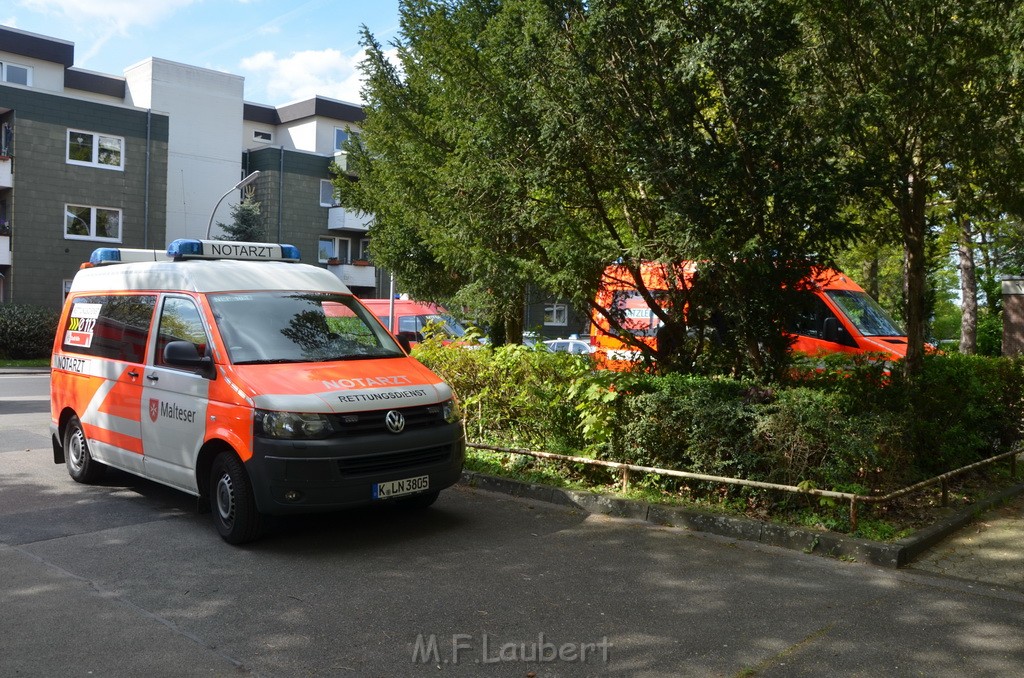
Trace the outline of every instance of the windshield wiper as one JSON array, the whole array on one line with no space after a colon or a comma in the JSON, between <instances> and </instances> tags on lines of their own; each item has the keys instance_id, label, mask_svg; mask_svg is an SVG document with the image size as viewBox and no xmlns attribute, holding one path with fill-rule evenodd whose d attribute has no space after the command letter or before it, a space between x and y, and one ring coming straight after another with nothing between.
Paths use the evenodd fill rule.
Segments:
<instances>
[{"instance_id":1,"label":"windshield wiper","mask_svg":"<svg viewBox=\"0 0 1024 678\"><path fill-rule=\"evenodd\" d=\"M348 354L323 358L324 361L337 361L360 360L403 357L400 354L385 353L387 354Z\"/></svg>"},{"instance_id":2,"label":"windshield wiper","mask_svg":"<svg viewBox=\"0 0 1024 678\"><path fill-rule=\"evenodd\" d=\"M277 358L275 359L264 359L252 360L238 361L233 364L237 365L269 364L297 363L310 362L303 359L297 359Z\"/></svg>"}]
</instances>

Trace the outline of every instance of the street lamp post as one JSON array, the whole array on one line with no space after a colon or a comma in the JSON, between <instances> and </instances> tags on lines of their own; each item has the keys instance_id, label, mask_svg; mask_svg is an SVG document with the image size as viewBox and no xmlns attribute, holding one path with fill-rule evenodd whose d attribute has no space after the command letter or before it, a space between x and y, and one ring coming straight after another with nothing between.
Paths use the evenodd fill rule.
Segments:
<instances>
[{"instance_id":1,"label":"street lamp post","mask_svg":"<svg viewBox=\"0 0 1024 678\"><path fill-rule=\"evenodd\" d=\"M223 200L234 191L238 190L254 182L260 174L260 170L256 170L245 177L237 183L220 197L211 213L206 238L209 239L212 230L212 226L216 211Z\"/></svg>"}]
</instances>

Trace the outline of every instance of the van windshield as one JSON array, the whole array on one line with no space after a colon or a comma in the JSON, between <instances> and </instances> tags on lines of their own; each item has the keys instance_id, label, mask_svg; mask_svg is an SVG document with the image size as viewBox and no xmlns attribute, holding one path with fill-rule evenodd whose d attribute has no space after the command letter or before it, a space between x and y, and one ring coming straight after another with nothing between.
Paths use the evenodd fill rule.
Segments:
<instances>
[{"instance_id":1,"label":"van windshield","mask_svg":"<svg viewBox=\"0 0 1024 678\"><path fill-rule=\"evenodd\" d=\"M256 292L211 294L209 299L217 325L232 364L249 364L318 362L378 358L403 357L404 353L374 318L349 295L311 292L260 291Z\"/></svg>"},{"instance_id":2,"label":"van windshield","mask_svg":"<svg viewBox=\"0 0 1024 678\"><path fill-rule=\"evenodd\" d=\"M858 330L864 336L903 336L904 332L885 310L872 298L866 293L862 291L844 290L826 290L827 295Z\"/></svg>"}]
</instances>

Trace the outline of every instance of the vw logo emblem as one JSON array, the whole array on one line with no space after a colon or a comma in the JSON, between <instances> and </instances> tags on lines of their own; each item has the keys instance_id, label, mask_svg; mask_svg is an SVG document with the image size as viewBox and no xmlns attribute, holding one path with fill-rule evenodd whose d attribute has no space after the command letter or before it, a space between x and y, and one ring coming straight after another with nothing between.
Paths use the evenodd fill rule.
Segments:
<instances>
[{"instance_id":1,"label":"vw logo emblem","mask_svg":"<svg viewBox=\"0 0 1024 678\"><path fill-rule=\"evenodd\" d=\"M400 433L404 430L405 424L405 419L402 413L396 410L390 410L385 417L385 422L388 430L393 433Z\"/></svg>"}]
</instances>

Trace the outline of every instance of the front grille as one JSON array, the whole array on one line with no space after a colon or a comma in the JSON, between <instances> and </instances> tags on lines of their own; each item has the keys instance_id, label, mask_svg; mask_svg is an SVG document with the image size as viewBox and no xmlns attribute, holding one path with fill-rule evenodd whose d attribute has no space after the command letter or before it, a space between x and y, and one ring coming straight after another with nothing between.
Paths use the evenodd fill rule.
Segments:
<instances>
[{"instance_id":1,"label":"front grille","mask_svg":"<svg viewBox=\"0 0 1024 678\"><path fill-rule=\"evenodd\" d=\"M387 432L385 420L387 414L392 409L363 412L357 412L331 415L335 430L346 436L353 435L359 435L382 432ZM405 417L405 430L424 428L445 424L441 404L401 408L392 408L400 412Z\"/></svg>"},{"instance_id":2,"label":"front grille","mask_svg":"<svg viewBox=\"0 0 1024 678\"><path fill-rule=\"evenodd\" d=\"M401 452L393 452L362 456L345 457L337 460L338 471L343 476L383 473L420 466L445 463L452 458L452 445L435 447Z\"/></svg>"}]
</instances>

